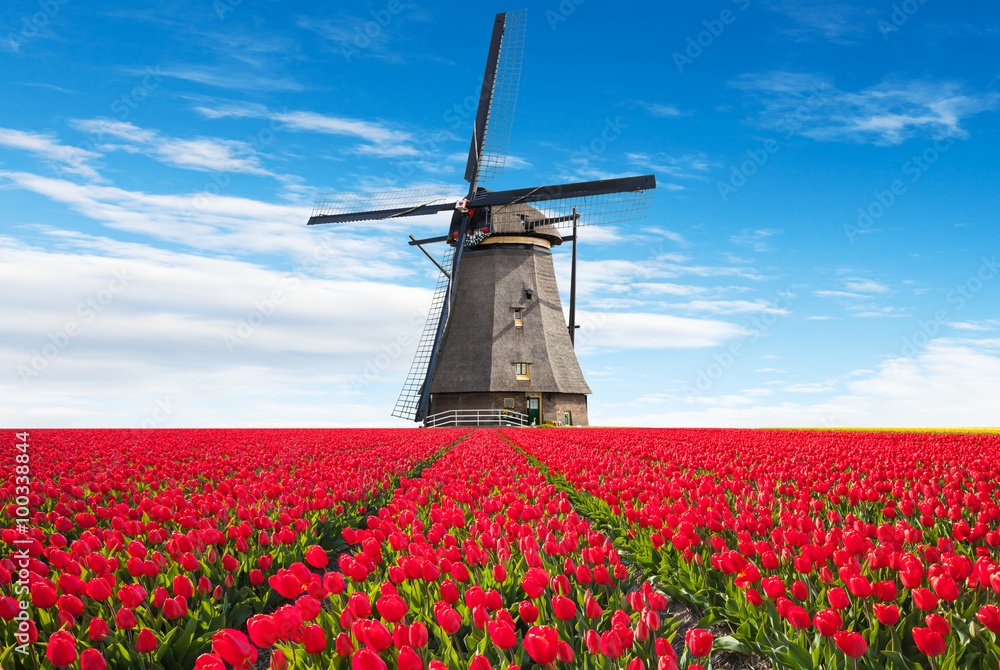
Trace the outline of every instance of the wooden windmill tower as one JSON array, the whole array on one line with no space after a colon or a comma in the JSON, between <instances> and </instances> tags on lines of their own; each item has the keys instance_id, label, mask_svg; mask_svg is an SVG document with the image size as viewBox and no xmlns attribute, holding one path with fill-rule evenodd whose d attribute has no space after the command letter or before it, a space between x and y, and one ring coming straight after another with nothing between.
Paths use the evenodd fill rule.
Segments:
<instances>
[{"instance_id":1,"label":"wooden windmill tower","mask_svg":"<svg viewBox=\"0 0 1000 670\"><path fill-rule=\"evenodd\" d=\"M529 424L550 421L587 426L587 385L574 352L575 314L576 228L644 218L655 179L652 175L500 191L486 190L481 183L503 170L521 67L525 18L523 10L496 15L465 176L470 185L466 198L457 202L431 189L365 194L325 194L318 199L308 225L376 220L453 211L448 235L409 241L435 262L441 273L423 335L393 415L420 422L458 411L476 411L477 420L492 416L499 420L505 410L527 415ZM568 240L573 242L572 285L567 328L559 296L552 259L552 248ZM422 246L438 242L448 243L443 262L439 264ZM560 236L561 229L572 229L570 237Z\"/></svg>"}]
</instances>

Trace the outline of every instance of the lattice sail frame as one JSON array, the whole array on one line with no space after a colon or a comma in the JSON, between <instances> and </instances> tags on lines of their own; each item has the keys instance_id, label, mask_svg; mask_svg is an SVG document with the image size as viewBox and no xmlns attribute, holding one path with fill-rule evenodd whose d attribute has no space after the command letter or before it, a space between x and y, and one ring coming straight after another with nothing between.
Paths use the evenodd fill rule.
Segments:
<instances>
[{"instance_id":1,"label":"lattice sail frame","mask_svg":"<svg viewBox=\"0 0 1000 670\"><path fill-rule=\"evenodd\" d=\"M504 169L521 73L527 11L523 9L506 13L503 38L499 50L493 88L484 136L480 142L479 182L501 174Z\"/></svg>"},{"instance_id":2,"label":"lattice sail frame","mask_svg":"<svg viewBox=\"0 0 1000 670\"><path fill-rule=\"evenodd\" d=\"M452 187L437 186L413 189L372 192L338 193L317 193L311 217L350 214L359 214L372 211L387 210L449 203L457 200Z\"/></svg>"},{"instance_id":3,"label":"lattice sail frame","mask_svg":"<svg viewBox=\"0 0 1000 670\"><path fill-rule=\"evenodd\" d=\"M573 229L573 208L576 207L577 223L579 227L621 223L644 219L648 210L653 190L632 191L568 197L527 203L516 203L492 206L489 210L486 223L492 233L507 234L526 232L541 227L561 229Z\"/></svg>"}]
</instances>

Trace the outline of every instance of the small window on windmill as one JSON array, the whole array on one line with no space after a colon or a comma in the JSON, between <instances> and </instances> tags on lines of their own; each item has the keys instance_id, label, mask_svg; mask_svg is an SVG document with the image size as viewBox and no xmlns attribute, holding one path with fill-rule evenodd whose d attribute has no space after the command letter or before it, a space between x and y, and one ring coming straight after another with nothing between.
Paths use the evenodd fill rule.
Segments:
<instances>
[{"instance_id":1,"label":"small window on windmill","mask_svg":"<svg viewBox=\"0 0 1000 670\"><path fill-rule=\"evenodd\" d=\"M520 362L515 364L515 374L517 380L530 380L529 368L529 364L527 363Z\"/></svg>"},{"instance_id":2,"label":"small window on windmill","mask_svg":"<svg viewBox=\"0 0 1000 670\"><path fill-rule=\"evenodd\" d=\"M514 320L514 327L523 327L523 309L519 307L513 308Z\"/></svg>"},{"instance_id":3,"label":"small window on windmill","mask_svg":"<svg viewBox=\"0 0 1000 670\"><path fill-rule=\"evenodd\" d=\"M504 401L504 409L513 410L514 408L514 398L505 398Z\"/></svg>"}]
</instances>

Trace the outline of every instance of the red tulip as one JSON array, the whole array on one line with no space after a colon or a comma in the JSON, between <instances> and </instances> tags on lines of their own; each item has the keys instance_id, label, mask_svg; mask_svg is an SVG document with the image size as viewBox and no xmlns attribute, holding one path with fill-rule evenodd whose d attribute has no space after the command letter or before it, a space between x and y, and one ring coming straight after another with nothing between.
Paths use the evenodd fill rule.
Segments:
<instances>
[{"instance_id":1,"label":"red tulip","mask_svg":"<svg viewBox=\"0 0 1000 670\"><path fill-rule=\"evenodd\" d=\"M623 652L623 646L620 637L613 631L607 631L601 635L601 653L608 658L619 658Z\"/></svg>"},{"instance_id":2,"label":"red tulip","mask_svg":"<svg viewBox=\"0 0 1000 670\"><path fill-rule=\"evenodd\" d=\"M404 645L399 650L397 657L397 670L423 670L423 663L419 655L409 645Z\"/></svg>"},{"instance_id":3,"label":"red tulip","mask_svg":"<svg viewBox=\"0 0 1000 670\"><path fill-rule=\"evenodd\" d=\"M122 607L116 614L116 628L120 630L127 630L135 628L137 624L137 620L134 614L131 610Z\"/></svg>"},{"instance_id":4,"label":"red tulip","mask_svg":"<svg viewBox=\"0 0 1000 670\"><path fill-rule=\"evenodd\" d=\"M251 617L247 622L247 628L250 639L255 645L261 648L268 648L275 644L279 638L279 633L276 625L271 616L262 614Z\"/></svg>"},{"instance_id":5,"label":"red tulip","mask_svg":"<svg viewBox=\"0 0 1000 670\"><path fill-rule=\"evenodd\" d=\"M202 653L196 660L194 670L228 670L223 659L216 654L212 653Z\"/></svg>"},{"instance_id":6,"label":"red tulip","mask_svg":"<svg viewBox=\"0 0 1000 670\"><path fill-rule=\"evenodd\" d=\"M515 646L517 642L517 637L514 628L505 623L501 622L492 621L487 624L488 629L488 633L494 645L503 650L509 649Z\"/></svg>"},{"instance_id":7,"label":"red tulip","mask_svg":"<svg viewBox=\"0 0 1000 670\"><path fill-rule=\"evenodd\" d=\"M711 632L701 629L693 628L688 630L685 636L686 643L692 655L698 658L706 657L710 655L713 644L713 637Z\"/></svg>"},{"instance_id":8,"label":"red tulip","mask_svg":"<svg viewBox=\"0 0 1000 670\"><path fill-rule=\"evenodd\" d=\"M786 614L788 621L796 628L802 630L809 628L812 624L811 618L806 610L800 606L794 605L788 609Z\"/></svg>"},{"instance_id":9,"label":"red tulip","mask_svg":"<svg viewBox=\"0 0 1000 670\"><path fill-rule=\"evenodd\" d=\"M951 631L951 627L947 620L942 615L932 613L925 616L925 622L927 627L938 633L943 637L947 637Z\"/></svg>"},{"instance_id":10,"label":"red tulip","mask_svg":"<svg viewBox=\"0 0 1000 670\"><path fill-rule=\"evenodd\" d=\"M929 590L925 588L918 588L912 591L913 603L922 610L930 610L935 609L938 603L938 598Z\"/></svg>"},{"instance_id":11,"label":"red tulip","mask_svg":"<svg viewBox=\"0 0 1000 670\"><path fill-rule=\"evenodd\" d=\"M95 617L89 622L87 638L91 641L102 641L109 633L109 628L105 620L99 617Z\"/></svg>"},{"instance_id":12,"label":"red tulip","mask_svg":"<svg viewBox=\"0 0 1000 670\"><path fill-rule=\"evenodd\" d=\"M1000 634L1000 608L994 605L983 605L975 616L987 629L994 633Z\"/></svg>"},{"instance_id":13,"label":"red tulip","mask_svg":"<svg viewBox=\"0 0 1000 670\"><path fill-rule=\"evenodd\" d=\"M830 607L839 610L849 607L850 603L848 596L844 589L840 587L833 587L827 592L827 597Z\"/></svg>"},{"instance_id":14,"label":"red tulip","mask_svg":"<svg viewBox=\"0 0 1000 670\"><path fill-rule=\"evenodd\" d=\"M416 622L410 626L409 637L411 646L415 649L420 649L426 646L428 641L428 631L426 625L421 622Z\"/></svg>"},{"instance_id":15,"label":"red tulip","mask_svg":"<svg viewBox=\"0 0 1000 670\"><path fill-rule=\"evenodd\" d=\"M492 667L488 659L484 656L477 654L475 654L470 661L469 670L492 670Z\"/></svg>"},{"instance_id":16,"label":"red tulip","mask_svg":"<svg viewBox=\"0 0 1000 670\"><path fill-rule=\"evenodd\" d=\"M55 667L65 667L73 664L77 659L76 641L73 635L67 631L61 630L54 633L50 636L46 650L46 656Z\"/></svg>"},{"instance_id":17,"label":"red tulip","mask_svg":"<svg viewBox=\"0 0 1000 670\"><path fill-rule=\"evenodd\" d=\"M834 639L838 647L850 658L858 658L864 655L868 648L868 644L862 635L853 631L845 631L838 632L834 635Z\"/></svg>"},{"instance_id":18,"label":"red tulip","mask_svg":"<svg viewBox=\"0 0 1000 670\"><path fill-rule=\"evenodd\" d=\"M461 617L455 610L440 600L434 608L435 617L442 630L447 634L453 634L458 631L462 624Z\"/></svg>"},{"instance_id":19,"label":"red tulip","mask_svg":"<svg viewBox=\"0 0 1000 670\"><path fill-rule=\"evenodd\" d=\"M142 653L150 653L157 648L158 642L156 637L152 630L143 628L140 631L136 638L135 647L137 652ZM256 651L254 651L254 658L256 658Z\"/></svg>"},{"instance_id":20,"label":"red tulip","mask_svg":"<svg viewBox=\"0 0 1000 670\"><path fill-rule=\"evenodd\" d=\"M594 630L588 630L584 636L584 641L590 653L595 655L601 653L601 640L599 634Z\"/></svg>"},{"instance_id":21,"label":"red tulip","mask_svg":"<svg viewBox=\"0 0 1000 670\"><path fill-rule=\"evenodd\" d=\"M318 545L311 545L305 552L304 556L306 561L312 566L316 568L324 568L328 563L329 559L324 549Z\"/></svg>"},{"instance_id":22,"label":"red tulip","mask_svg":"<svg viewBox=\"0 0 1000 670\"><path fill-rule=\"evenodd\" d=\"M303 630L303 645L306 652L310 654L316 654L321 652L326 648L327 640L323 628L315 624L307 625Z\"/></svg>"},{"instance_id":23,"label":"red tulip","mask_svg":"<svg viewBox=\"0 0 1000 670\"><path fill-rule=\"evenodd\" d=\"M80 655L80 670L106 670L107 664L100 651L90 648L82 651Z\"/></svg>"},{"instance_id":24,"label":"red tulip","mask_svg":"<svg viewBox=\"0 0 1000 670\"><path fill-rule=\"evenodd\" d=\"M813 622L818 631L825 637L830 637L842 629L843 622L840 613L835 609L830 608L819 612L813 617Z\"/></svg>"},{"instance_id":25,"label":"red tulip","mask_svg":"<svg viewBox=\"0 0 1000 670\"><path fill-rule=\"evenodd\" d=\"M929 628L913 627L912 632L914 641L920 651L930 657L935 657L943 654L947 647L947 643L939 633Z\"/></svg>"},{"instance_id":26,"label":"red tulip","mask_svg":"<svg viewBox=\"0 0 1000 670\"><path fill-rule=\"evenodd\" d=\"M530 624L535 622L538 617L538 608L528 601L523 601L518 604L519 615L521 619Z\"/></svg>"},{"instance_id":27,"label":"red tulip","mask_svg":"<svg viewBox=\"0 0 1000 670\"><path fill-rule=\"evenodd\" d=\"M255 664L257 657L257 650L250 643L246 636L234 629L223 629L212 636L212 650L227 662L235 666L239 666L245 663Z\"/></svg>"},{"instance_id":28,"label":"red tulip","mask_svg":"<svg viewBox=\"0 0 1000 670\"><path fill-rule=\"evenodd\" d=\"M873 607L875 613L880 623L884 625L891 626L895 625L900 620L900 613L896 604L874 604Z\"/></svg>"},{"instance_id":29,"label":"red tulip","mask_svg":"<svg viewBox=\"0 0 1000 670\"><path fill-rule=\"evenodd\" d=\"M523 646L533 660L541 666L552 662L556 659L558 642L558 633L555 628L538 626L533 626L524 637Z\"/></svg>"},{"instance_id":30,"label":"red tulip","mask_svg":"<svg viewBox=\"0 0 1000 670\"><path fill-rule=\"evenodd\" d=\"M336 639L335 644L337 655L345 658L354 654L355 649L350 637L345 633L339 633Z\"/></svg>"},{"instance_id":31,"label":"red tulip","mask_svg":"<svg viewBox=\"0 0 1000 670\"><path fill-rule=\"evenodd\" d=\"M44 609L50 608L56 605L58 598L56 590L47 584L37 581L30 587L31 598L31 602L34 607Z\"/></svg>"},{"instance_id":32,"label":"red tulip","mask_svg":"<svg viewBox=\"0 0 1000 670\"><path fill-rule=\"evenodd\" d=\"M289 666L287 657L283 651L277 650L273 650L271 656L270 670L287 670Z\"/></svg>"},{"instance_id":33,"label":"red tulip","mask_svg":"<svg viewBox=\"0 0 1000 670\"><path fill-rule=\"evenodd\" d=\"M352 658L352 670L388 670L386 664L377 654L366 648L362 648L356 652Z\"/></svg>"},{"instance_id":34,"label":"red tulip","mask_svg":"<svg viewBox=\"0 0 1000 670\"><path fill-rule=\"evenodd\" d=\"M576 615L576 604L573 600L561 595L555 595L552 600L553 613L558 619L563 620L573 619Z\"/></svg>"}]
</instances>

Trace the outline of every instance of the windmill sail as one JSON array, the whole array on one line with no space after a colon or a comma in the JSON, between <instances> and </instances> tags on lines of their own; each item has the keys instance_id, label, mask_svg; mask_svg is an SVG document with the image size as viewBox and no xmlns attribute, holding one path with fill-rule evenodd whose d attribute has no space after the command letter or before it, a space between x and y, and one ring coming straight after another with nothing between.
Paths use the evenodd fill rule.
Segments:
<instances>
[{"instance_id":1,"label":"windmill sail","mask_svg":"<svg viewBox=\"0 0 1000 670\"><path fill-rule=\"evenodd\" d=\"M541 228L572 229L575 225L579 227L612 224L640 220L646 217L655 180L642 182L642 188L624 191L587 193L581 189L546 195L544 189L529 197L487 207L486 224L492 233L509 233L528 232ZM492 196L500 192L486 194ZM545 199L537 199L538 195Z\"/></svg>"},{"instance_id":2,"label":"windmill sail","mask_svg":"<svg viewBox=\"0 0 1000 670\"><path fill-rule=\"evenodd\" d=\"M432 358L440 322L445 312L444 308L447 297L450 278L443 271L439 276L423 331L421 335L413 361L392 414L393 417L414 421L421 420L420 411L421 393L428 375L429 368ZM446 268L451 266L454 247L447 245L441 265Z\"/></svg>"},{"instance_id":3,"label":"windmill sail","mask_svg":"<svg viewBox=\"0 0 1000 670\"><path fill-rule=\"evenodd\" d=\"M432 187L417 189L362 193L318 193L308 225L384 219L405 216L416 216L432 214L442 211L455 209L455 198L451 197L451 189L447 187Z\"/></svg>"},{"instance_id":4,"label":"windmill sail","mask_svg":"<svg viewBox=\"0 0 1000 670\"><path fill-rule=\"evenodd\" d=\"M520 77L523 51L526 19L526 10L497 14L494 27L466 169L465 178L471 185L470 196L481 181L501 173L504 168Z\"/></svg>"}]
</instances>

